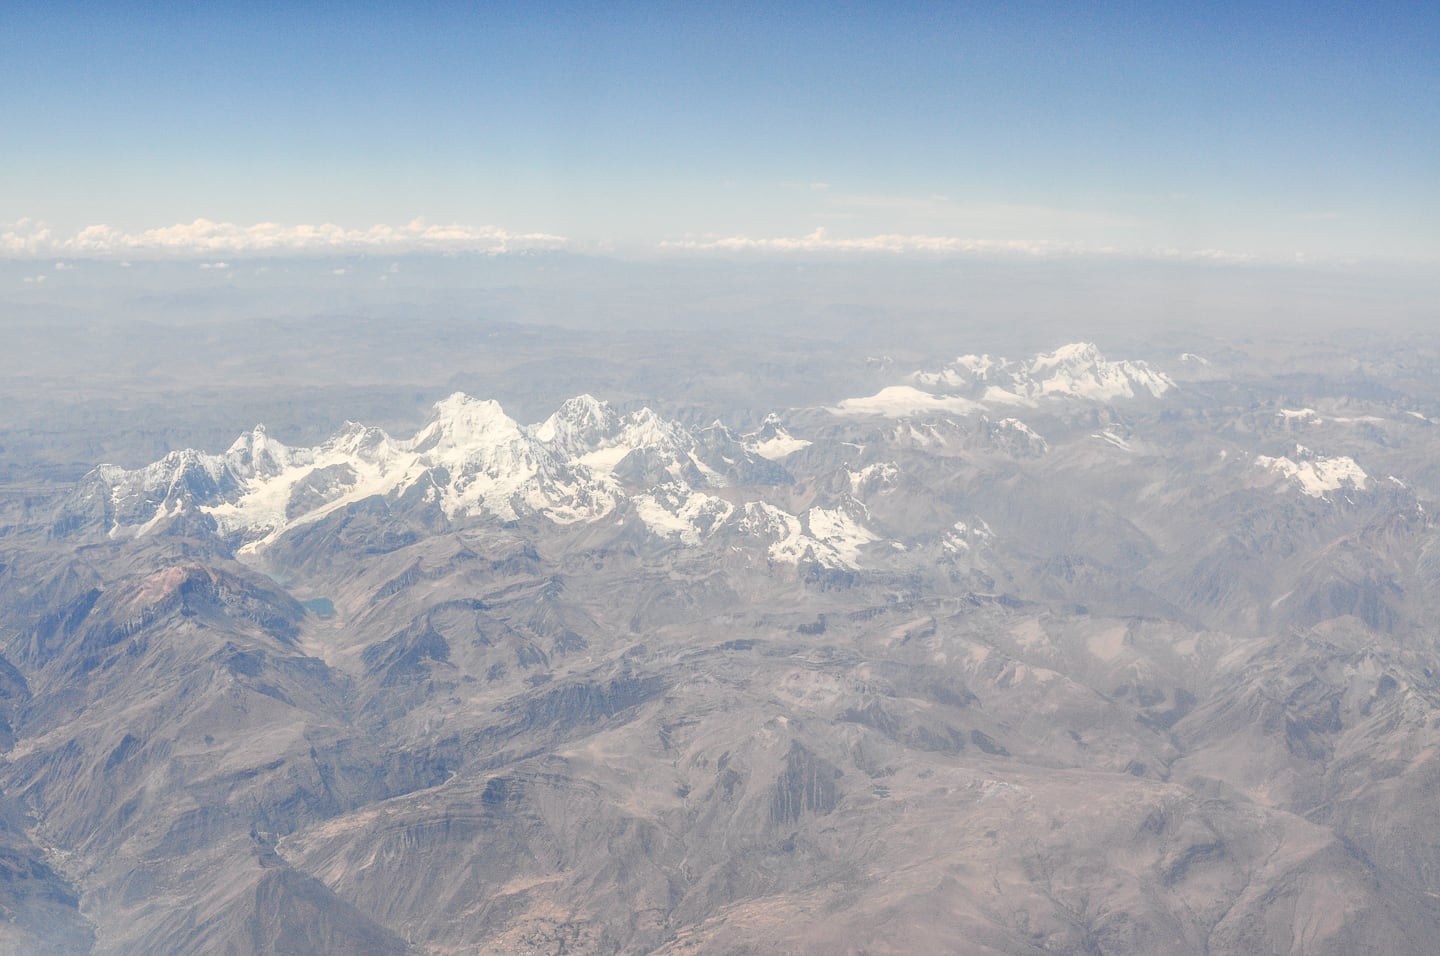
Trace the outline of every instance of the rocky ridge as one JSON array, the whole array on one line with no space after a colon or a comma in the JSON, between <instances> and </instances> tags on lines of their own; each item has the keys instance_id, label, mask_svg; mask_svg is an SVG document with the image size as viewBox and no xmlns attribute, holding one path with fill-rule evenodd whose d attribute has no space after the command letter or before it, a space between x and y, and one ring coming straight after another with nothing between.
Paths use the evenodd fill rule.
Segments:
<instances>
[{"instance_id":1,"label":"rocky ridge","mask_svg":"<svg viewBox=\"0 0 1440 956\"><path fill-rule=\"evenodd\" d=\"M180 451L138 471L102 467L42 506L8 514L0 547L0 714L7 726L0 795L12 868L0 891L18 951L95 952L982 952L1421 952L1438 931L1435 736L1440 695L1433 617L1440 612L1440 552L1431 513L1440 491L1427 398L1359 399L1226 380L1208 366L1205 379L1100 399L1024 391L1030 406L943 384L967 409L795 409L741 434L577 397L535 426L518 425L494 403L451 395L410 440L354 425L314 448L288 448L253 430L221 455ZM1018 364L1033 384L1052 365Z\"/></svg>"}]
</instances>

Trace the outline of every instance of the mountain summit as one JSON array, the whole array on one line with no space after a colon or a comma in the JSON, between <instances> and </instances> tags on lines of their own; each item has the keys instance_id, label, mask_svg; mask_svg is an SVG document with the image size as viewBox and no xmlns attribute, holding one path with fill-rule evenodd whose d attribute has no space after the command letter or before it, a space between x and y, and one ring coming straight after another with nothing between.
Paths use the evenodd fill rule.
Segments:
<instances>
[{"instance_id":1,"label":"mountain summit","mask_svg":"<svg viewBox=\"0 0 1440 956\"><path fill-rule=\"evenodd\" d=\"M1158 398L1176 387L1169 377L1140 361L1108 361L1094 343L1070 343L1022 362L973 354L960 356L937 372L916 372L910 377L916 385L932 389L943 388L988 402L1033 404L1043 400L1067 398L1106 402L1146 395Z\"/></svg>"}]
</instances>

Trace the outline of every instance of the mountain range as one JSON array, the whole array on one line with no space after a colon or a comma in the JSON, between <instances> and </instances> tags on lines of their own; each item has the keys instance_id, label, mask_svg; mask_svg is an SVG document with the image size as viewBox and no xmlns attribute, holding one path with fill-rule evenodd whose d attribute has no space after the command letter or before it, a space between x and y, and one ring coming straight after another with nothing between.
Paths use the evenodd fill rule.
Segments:
<instances>
[{"instance_id":1,"label":"mountain range","mask_svg":"<svg viewBox=\"0 0 1440 956\"><path fill-rule=\"evenodd\" d=\"M1218 355L1115 361L1080 343L1018 361L973 355L893 378L872 395L706 423L658 400L616 406L584 394L525 426L492 401L451 393L407 439L353 422L313 447L286 446L257 425L220 453L181 448L137 469L99 464L78 482L4 497L0 518L0 853L0 947L17 952L689 953L1424 952L1440 930L1440 839L1436 839L1440 553L1431 512L1440 490L1435 397L1401 387L1361 395L1344 381L1262 378Z\"/></svg>"}]
</instances>

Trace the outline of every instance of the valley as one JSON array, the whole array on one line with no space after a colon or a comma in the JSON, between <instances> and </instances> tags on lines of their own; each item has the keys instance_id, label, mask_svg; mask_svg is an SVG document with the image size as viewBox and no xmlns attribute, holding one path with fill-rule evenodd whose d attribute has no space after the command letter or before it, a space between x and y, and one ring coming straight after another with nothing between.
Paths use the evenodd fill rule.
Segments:
<instances>
[{"instance_id":1,"label":"valley","mask_svg":"<svg viewBox=\"0 0 1440 956\"><path fill-rule=\"evenodd\" d=\"M1327 377L1267 381L1233 356L1163 353L1114 360L1080 342L1013 361L971 355L912 371L879 367L848 396L718 420L580 394L526 425L492 401L458 392L436 402L411 438L350 422L312 445L285 445L257 426L220 451L176 448L149 465L97 467L78 480L7 488L0 553L3 679L6 945L19 952L991 952L1419 952L1440 927L1440 841L1432 834L1440 696L1436 635L1437 399L1398 380L1365 398Z\"/></svg>"}]
</instances>

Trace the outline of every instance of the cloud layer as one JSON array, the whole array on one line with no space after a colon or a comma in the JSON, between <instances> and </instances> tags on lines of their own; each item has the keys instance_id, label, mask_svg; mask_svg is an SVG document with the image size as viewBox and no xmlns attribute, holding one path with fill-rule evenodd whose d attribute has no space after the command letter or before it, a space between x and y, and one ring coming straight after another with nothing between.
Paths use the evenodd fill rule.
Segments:
<instances>
[{"instance_id":1,"label":"cloud layer","mask_svg":"<svg viewBox=\"0 0 1440 956\"><path fill-rule=\"evenodd\" d=\"M329 225L260 223L247 226L203 219L130 233L107 225L91 225L71 234L58 233L39 220L23 219L13 223L0 223L0 258L219 259L223 257L432 253L500 254L536 250L582 249L587 247L565 237L541 233L514 233L495 226L433 225L417 219L403 226L376 224L363 229ZM934 234L884 233L860 237L835 237L822 227L802 236L756 237L743 235L694 237L662 241L652 248L664 253L937 255L941 256L984 255L1051 257L1108 257L1232 263L1260 262L1263 257L1215 249L1183 250L1171 248L1132 249L1039 238L971 238ZM222 261L204 267L226 268Z\"/></svg>"},{"instance_id":2,"label":"cloud layer","mask_svg":"<svg viewBox=\"0 0 1440 956\"><path fill-rule=\"evenodd\" d=\"M841 253L968 255L1075 256L1096 256L1238 263L1260 261L1257 256L1214 249L1184 250L1171 248L1134 250L1044 239L997 239L967 238L939 235L883 234L853 238L830 237L822 226L805 236L760 238L744 236L668 241L661 244L663 250L687 252Z\"/></svg>"},{"instance_id":3,"label":"cloud layer","mask_svg":"<svg viewBox=\"0 0 1440 956\"><path fill-rule=\"evenodd\" d=\"M494 226L431 225L417 219L404 226L378 224L359 230L328 223L319 225L263 223L246 226L204 219L131 233L106 225L91 225L69 235L58 234L41 222L24 219L0 225L0 256L11 258L74 257L178 258L212 256L434 252L467 252L493 254L539 249L558 249L568 245L564 237L535 233L512 233Z\"/></svg>"},{"instance_id":4,"label":"cloud layer","mask_svg":"<svg viewBox=\"0 0 1440 956\"><path fill-rule=\"evenodd\" d=\"M662 242L662 249L705 251L824 252L940 253L944 254L997 252L1039 254L1058 251L1059 244L1044 240L1001 240L971 239L934 235L883 234L858 238L833 238L821 226L806 236L796 237L755 238L744 236L733 236L713 239L672 241Z\"/></svg>"}]
</instances>

